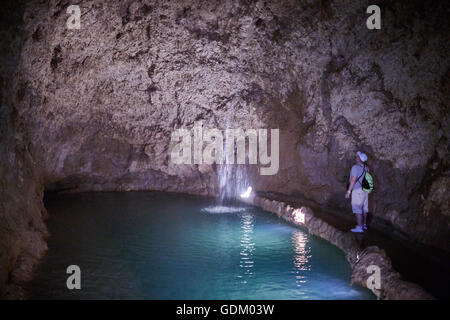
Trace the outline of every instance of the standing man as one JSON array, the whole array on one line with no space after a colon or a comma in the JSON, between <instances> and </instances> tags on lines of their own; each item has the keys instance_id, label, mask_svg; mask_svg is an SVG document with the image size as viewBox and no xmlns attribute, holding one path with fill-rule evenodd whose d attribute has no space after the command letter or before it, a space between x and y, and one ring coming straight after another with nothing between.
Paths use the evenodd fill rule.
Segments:
<instances>
[{"instance_id":1,"label":"standing man","mask_svg":"<svg viewBox=\"0 0 450 320\"><path fill-rule=\"evenodd\" d=\"M368 193L363 190L362 186L362 182L364 178L365 173L369 172L369 168L364 164L367 160L367 155L359 151L358 150L356 160L356 164L352 166L350 174L350 183L345 197L349 199L351 194L351 200L352 210L356 217L357 226L350 231L355 232L364 232L367 228L366 224L367 220L368 206Z\"/></svg>"}]
</instances>

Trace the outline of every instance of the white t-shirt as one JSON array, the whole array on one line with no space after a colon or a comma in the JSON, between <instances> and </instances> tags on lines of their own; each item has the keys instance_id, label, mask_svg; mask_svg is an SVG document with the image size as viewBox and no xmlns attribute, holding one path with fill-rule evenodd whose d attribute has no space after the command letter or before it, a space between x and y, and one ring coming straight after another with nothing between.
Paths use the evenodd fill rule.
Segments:
<instances>
[{"instance_id":1,"label":"white t-shirt","mask_svg":"<svg viewBox=\"0 0 450 320\"><path fill-rule=\"evenodd\" d=\"M370 172L370 170L368 166L366 164L365 166L362 164L354 164L351 169L349 181L351 182L353 176L354 177L359 178L355 184L353 188L353 190L360 189L362 188L362 181L364 177L363 172L363 171L368 172Z\"/></svg>"}]
</instances>

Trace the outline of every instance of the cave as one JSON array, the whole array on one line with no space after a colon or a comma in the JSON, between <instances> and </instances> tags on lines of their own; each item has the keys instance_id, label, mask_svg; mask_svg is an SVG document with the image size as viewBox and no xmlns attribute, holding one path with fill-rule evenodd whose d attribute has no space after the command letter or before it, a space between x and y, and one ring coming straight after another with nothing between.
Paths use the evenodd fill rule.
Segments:
<instances>
[{"instance_id":1,"label":"cave","mask_svg":"<svg viewBox=\"0 0 450 320\"><path fill-rule=\"evenodd\" d=\"M450 175L450 90L449 5L447 1L413 1L273 0L177 0L44 1L6 0L0 11L0 298L5 299L351 299L448 299L450 274L449 207ZM357 194L364 196L367 205L355 205ZM81 270L81 291L73 277ZM362 165L362 174L352 175L353 167Z\"/></svg>"}]
</instances>

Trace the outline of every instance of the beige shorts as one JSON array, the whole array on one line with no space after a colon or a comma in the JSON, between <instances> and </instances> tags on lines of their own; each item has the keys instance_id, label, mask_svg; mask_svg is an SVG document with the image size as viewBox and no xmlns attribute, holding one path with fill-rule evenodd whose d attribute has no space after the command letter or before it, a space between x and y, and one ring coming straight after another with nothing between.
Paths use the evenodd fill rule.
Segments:
<instances>
[{"instance_id":1,"label":"beige shorts","mask_svg":"<svg viewBox=\"0 0 450 320\"><path fill-rule=\"evenodd\" d=\"M368 193L364 191L363 191L361 187L360 189L353 190L351 196L351 201L352 209L353 213L358 214L367 213L368 211Z\"/></svg>"}]
</instances>

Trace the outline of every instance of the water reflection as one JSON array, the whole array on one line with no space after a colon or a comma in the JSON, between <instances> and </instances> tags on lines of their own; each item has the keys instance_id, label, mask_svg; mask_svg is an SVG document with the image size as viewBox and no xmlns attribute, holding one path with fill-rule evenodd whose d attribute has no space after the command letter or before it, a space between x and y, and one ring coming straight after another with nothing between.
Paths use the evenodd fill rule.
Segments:
<instances>
[{"instance_id":1,"label":"water reflection","mask_svg":"<svg viewBox=\"0 0 450 320\"><path fill-rule=\"evenodd\" d=\"M255 244L253 239L254 219L254 215L248 212L244 212L241 216L241 236L240 245L241 249L240 254L240 275L237 277L240 278L242 283L246 283L253 275L253 269L254 265L253 256L254 248Z\"/></svg>"},{"instance_id":2,"label":"water reflection","mask_svg":"<svg viewBox=\"0 0 450 320\"><path fill-rule=\"evenodd\" d=\"M306 282L307 276L305 271L309 271L311 266L309 261L311 257L310 253L310 249L307 245L308 240L306 234L299 230L295 230L292 235L292 240L294 252L293 258L294 270L296 282L297 287L302 287Z\"/></svg>"}]
</instances>

